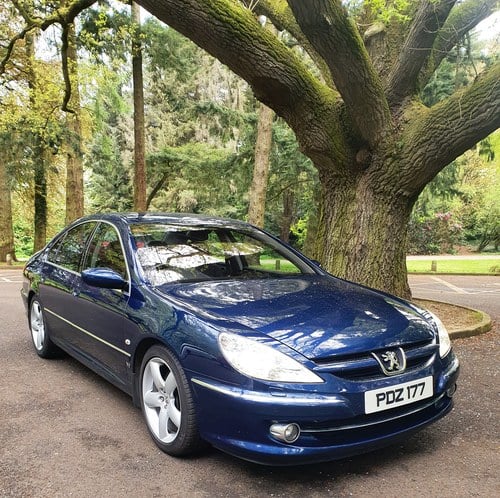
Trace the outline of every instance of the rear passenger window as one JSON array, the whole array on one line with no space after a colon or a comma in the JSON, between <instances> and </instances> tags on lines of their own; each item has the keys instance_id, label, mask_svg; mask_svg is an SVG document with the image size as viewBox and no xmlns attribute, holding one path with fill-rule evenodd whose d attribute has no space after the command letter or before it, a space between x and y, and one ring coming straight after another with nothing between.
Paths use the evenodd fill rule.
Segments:
<instances>
[{"instance_id":1,"label":"rear passenger window","mask_svg":"<svg viewBox=\"0 0 500 498\"><path fill-rule=\"evenodd\" d=\"M79 269L80 260L83 253L89 236L95 228L96 224L95 221L78 225L67 232L63 239L52 248L48 255L48 260L53 263L63 267L69 270L77 272Z\"/></svg>"}]
</instances>

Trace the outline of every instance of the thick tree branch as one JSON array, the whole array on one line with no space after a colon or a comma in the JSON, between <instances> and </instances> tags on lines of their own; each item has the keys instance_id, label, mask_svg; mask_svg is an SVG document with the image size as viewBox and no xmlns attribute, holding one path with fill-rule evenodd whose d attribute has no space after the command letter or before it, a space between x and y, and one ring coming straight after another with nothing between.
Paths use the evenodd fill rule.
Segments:
<instances>
[{"instance_id":1,"label":"thick tree branch","mask_svg":"<svg viewBox=\"0 0 500 498\"><path fill-rule=\"evenodd\" d=\"M286 120L295 132L304 152L328 169L350 162L344 136L339 124L332 118L337 106L337 93L312 76L301 60L274 35L262 27L251 12L232 0L206 0L202 2L194 0L138 0L137 2L161 20L189 38L226 65L250 84L257 98Z\"/></svg>"},{"instance_id":2,"label":"thick tree branch","mask_svg":"<svg viewBox=\"0 0 500 498\"><path fill-rule=\"evenodd\" d=\"M394 106L402 102L405 98L414 94L416 90L418 77L421 71L429 57L436 38L440 29L446 20L456 0L423 0L418 7L399 57L392 69L388 79L387 92L389 103Z\"/></svg>"},{"instance_id":3,"label":"thick tree branch","mask_svg":"<svg viewBox=\"0 0 500 498\"><path fill-rule=\"evenodd\" d=\"M481 140L500 127L500 63L497 63L479 76L473 85L457 92L447 99L437 104L429 110L422 110L423 114L421 119L416 118L405 134L403 139L405 143L410 144L406 163L408 167L402 183L403 187L413 194L418 194L421 190L439 171Z\"/></svg>"},{"instance_id":4,"label":"thick tree branch","mask_svg":"<svg viewBox=\"0 0 500 498\"><path fill-rule=\"evenodd\" d=\"M426 65L419 78L420 87L424 87L441 62L457 43L480 22L485 19L494 12L496 6L498 6L498 0L467 0L453 7L444 25L439 32L434 43L430 56Z\"/></svg>"},{"instance_id":5,"label":"thick tree branch","mask_svg":"<svg viewBox=\"0 0 500 498\"><path fill-rule=\"evenodd\" d=\"M342 96L348 113L363 139L373 148L390 133L392 127L389 109L380 81L370 61L361 36L340 0L317 0L305 2L301 0L287 0L302 30L328 65L334 82Z\"/></svg>"},{"instance_id":6,"label":"thick tree branch","mask_svg":"<svg viewBox=\"0 0 500 498\"><path fill-rule=\"evenodd\" d=\"M260 0L256 5L254 11L259 14L264 15L270 19L275 27L280 31L285 30L293 36L310 57L316 65L324 80L329 86L333 86L333 82L328 67L323 59L314 48L301 30L294 17L290 9L286 0Z\"/></svg>"},{"instance_id":7,"label":"thick tree branch","mask_svg":"<svg viewBox=\"0 0 500 498\"><path fill-rule=\"evenodd\" d=\"M6 67L11 57L16 44L18 41L24 39L27 34L36 28L31 26L26 28L12 38L9 43L4 57L0 62L0 75L4 74L6 70Z\"/></svg>"}]
</instances>

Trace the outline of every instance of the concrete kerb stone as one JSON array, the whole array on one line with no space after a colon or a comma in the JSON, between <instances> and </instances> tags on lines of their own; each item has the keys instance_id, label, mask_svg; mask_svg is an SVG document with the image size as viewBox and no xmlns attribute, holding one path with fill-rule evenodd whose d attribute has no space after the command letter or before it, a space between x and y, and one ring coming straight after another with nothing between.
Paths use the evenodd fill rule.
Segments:
<instances>
[{"instance_id":1,"label":"concrete kerb stone","mask_svg":"<svg viewBox=\"0 0 500 498\"><path fill-rule=\"evenodd\" d=\"M451 303L443 302L427 299L420 298L417 300L422 301L440 303L473 312L478 313L481 317L481 319L477 325L466 327L461 327L453 329L449 329L448 332L452 340L454 339L470 337L485 333L491 330L492 326L492 321L489 315L481 310Z\"/></svg>"}]
</instances>

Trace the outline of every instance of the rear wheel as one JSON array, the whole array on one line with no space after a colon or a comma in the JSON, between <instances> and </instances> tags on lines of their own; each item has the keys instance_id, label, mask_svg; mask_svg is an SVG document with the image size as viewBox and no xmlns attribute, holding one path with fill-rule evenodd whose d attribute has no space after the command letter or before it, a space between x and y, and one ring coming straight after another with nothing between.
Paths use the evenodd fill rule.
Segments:
<instances>
[{"instance_id":1,"label":"rear wheel","mask_svg":"<svg viewBox=\"0 0 500 498\"><path fill-rule=\"evenodd\" d=\"M39 300L35 296L32 300L30 304L29 323L31 335L34 347L38 355L43 358L52 358L58 356L60 349L51 341L46 324L44 314L43 308Z\"/></svg>"},{"instance_id":2,"label":"rear wheel","mask_svg":"<svg viewBox=\"0 0 500 498\"><path fill-rule=\"evenodd\" d=\"M140 381L141 407L150 433L157 446L163 451L171 455L180 456L191 454L198 450L203 444L198 432L194 403L189 383L179 362L167 348L160 346L153 346L146 354L142 362Z\"/></svg>"}]
</instances>

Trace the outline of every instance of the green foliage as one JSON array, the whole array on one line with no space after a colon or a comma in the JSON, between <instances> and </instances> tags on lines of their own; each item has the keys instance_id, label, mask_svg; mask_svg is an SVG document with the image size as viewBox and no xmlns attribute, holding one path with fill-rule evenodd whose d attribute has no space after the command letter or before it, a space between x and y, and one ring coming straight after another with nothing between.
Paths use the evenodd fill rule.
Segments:
<instances>
[{"instance_id":1,"label":"green foliage","mask_svg":"<svg viewBox=\"0 0 500 498\"><path fill-rule=\"evenodd\" d=\"M469 151L441 172L423 191L414 208L409 228L409 253L428 254L450 251L459 241L477 245L478 250L482 251L490 245L497 249L500 242L500 206L498 202L500 195L500 163L497 158L500 147L500 133L497 131L489 137L486 145L481 143L473 150ZM452 216L445 220L440 219L441 213L452 213Z\"/></svg>"},{"instance_id":2,"label":"green foliage","mask_svg":"<svg viewBox=\"0 0 500 498\"><path fill-rule=\"evenodd\" d=\"M85 160L86 167L90 174L85 190L87 194L91 212L98 211L123 211L130 210L132 206L132 193L130 157L127 153L128 128L122 117L129 109L120 93L124 83L122 77L104 70L98 91L94 96L94 126L91 143L89 145Z\"/></svg>"},{"instance_id":3,"label":"green foliage","mask_svg":"<svg viewBox=\"0 0 500 498\"><path fill-rule=\"evenodd\" d=\"M409 226L409 233L408 250L410 254L430 254L453 253L456 245L461 241L462 225L454 220L452 213L448 212L444 213L435 213L434 215L426 217L413 217Z\"/></svg>"},{"instance_id":4,"label":"green foliage","mask_svg":"<svg viewBox=\"0 0 500 498\"><path fill-rule=\"evenodd\" d=\"M293 213L290 242L302 250L307 234L307 223L310 215L315 209L314 190L319 183L317 173L311 161L300 152L298 144L292 131L282 120L278 119L273 126L273 143L270 178L268 192L268 206L266 212L266 227L275 233L280 233L282 218L284 196L288 193L293 198ZM298 228L298 222L303 228Z\"/></svg>"},{"instance_id":5,"label":"green foliage","mask_svg":"<svg viewBox=\"0 0 500 498\"><path fill-rule=\"evenodd\" d=\"M131 42L131 38L135 30L130 19L130 7L123 5L121 9L115 1L112 9L106 2L102 2L98 9L94 8L87 9L83 11L80 17L80 28L78 38L79 47L87 52L98 64L103 62L103 59L110 63L117 69L130 58L129 57Z\"/></svg>"},{"instance_id":6,"label":"green foliage","mask_svg":"<svg viewBox=\"0 0 500 498\"><path fill-rule=\"evenodd\" d=\"M420 97L425 104L430 107L442 100L450 96L456 91L471 84L477 76L479 71L485 67L491 65L499 55L496 54L488 55L488 50L485 50L482 43L476 42L467 34L453 49L441 63L426 86L422 90Z\"/></svg>"},{"instance_id":7,"label":"green foliage","mask_svg":"<svg viewBox=\"0 0 500 498\"><path fill-rule=\"evenodd\" d=\"M394 21L402 23L404 25L409 19L409 12L411 5L411 0L394 0L390 1L384 0L346 0L343 3L349 11L354 17L370 18L372 22L380 22L387 24Z\"/></svg>"},{"instance_id":8,"label":"green foliage","mask_svg":"<svg viewBox=\"0 0 500 498\"><path fill-rule=\"evenodd\" d=\"M154 178L157 182L163 179L164 183L159 195L154 198L151 206L153 210L190 212L201 212L226 216L235 215L236 197L238 189L235 183L236 176L230 158L230 151L220 148L215 148L209 145L201 143L192 143L177 147L167 147L156 153L148 156L147 161L150 180Z\"/></svg>"},{"instance_id":9,"label":"green foliage","mask_svg":"<svg viewBox=\"0 0 500 498\"><path fill-rule=\"evenodd\" d=\"M294 246L300 249L304 248L307 236L308 224L308 218L299 218L291 227L291 236L292 234L291 240Z\"/></svg>"}]
</instances>

